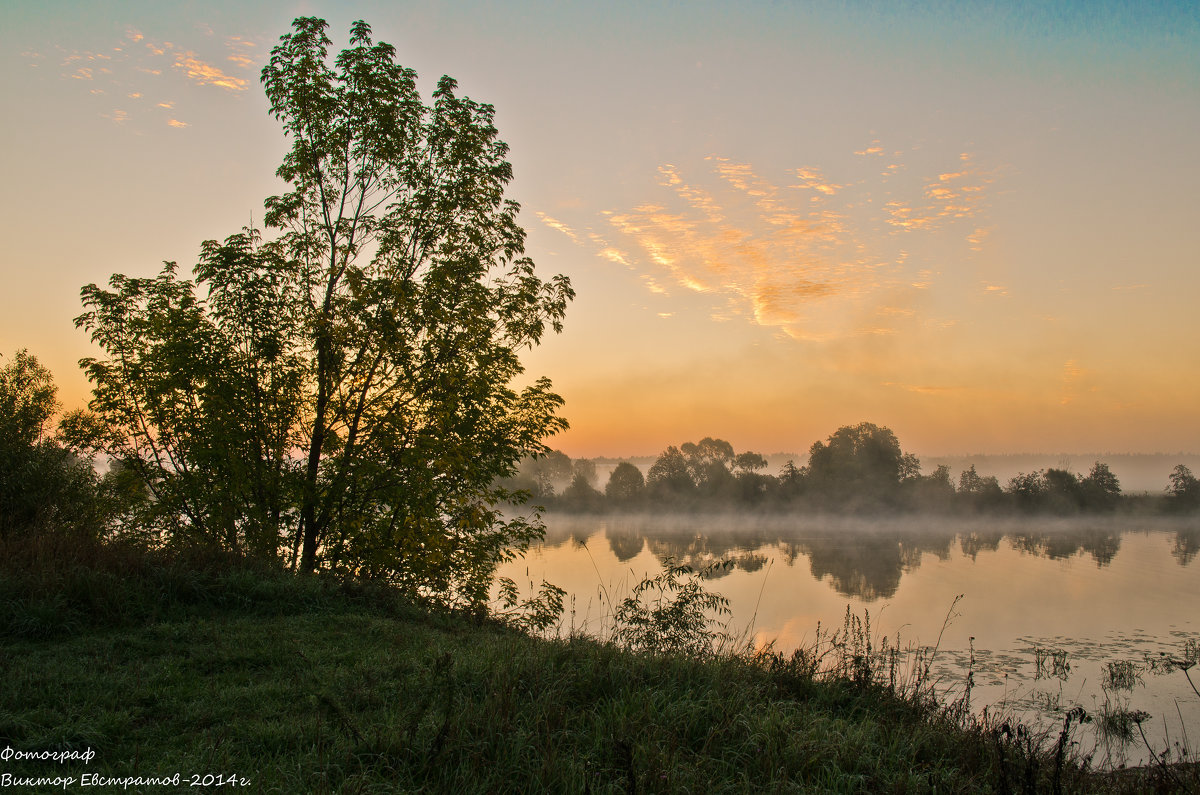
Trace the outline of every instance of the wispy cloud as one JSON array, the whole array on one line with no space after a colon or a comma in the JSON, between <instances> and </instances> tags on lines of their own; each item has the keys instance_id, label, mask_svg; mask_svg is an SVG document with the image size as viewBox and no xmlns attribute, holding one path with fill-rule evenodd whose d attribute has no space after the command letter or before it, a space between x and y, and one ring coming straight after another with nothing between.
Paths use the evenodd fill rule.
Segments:
<instances>
[{"instance_id":1,"label":"wispy cloud","mask_svg":"<svg viewBox=\"0 0 1200 795\"><path fill-rule=\"evenodd\" d=\"M230 52L226 59L241 68L248 69L254 66L257 61L253 54L257 46L255 42L238 36L232 36L226 40L226 45Z\"/></svg>"},{"instance_id":2,"label":"wispy cloud","mask_svg":"<svg viewBox=\"0 0 1200 795\"><path fill-rule=\"evenodd\" d=\"M889 201L884 206L889 216L886 222L900 230L932 230L945 226L946 222L976 218L981 214L986 188L995 181L995 174L977 169L969 152L959 155L960 165L959 170L942 172L925 180L919 196L911 195ZM968 238L973 250L981 250L984 238L992 230L977 226Z\"/></svg>"},{"instance_id":3,"label":"wispy cloud","mask_svg":"<svg viewBox=\"0 0 1200 795\"><path fill-rule=\"evenodd\" d=\"M806 307L827 299L852 296L865 291L878 264L865 259L841 212L813 205L799 192L784 194L782 188L757 173L749 164L712 156L707 175L726 185L724 192L688 181L673 164L660 167L660 182L682 201L669 203L647 203L606 216L612 231L631 243L640 260L685 289L723 298L733 314L747 315L760 325L779 328L795 336L811 336L821 331L806 321ZM812 168L793 171L803 183L791 186L826 197L841 188Z\"/></svg>"},{"instance_id":4,"label":"wispy cloud","mask_svg":"<svg viewBox=\"0 0 1200 795\"><path fill-rule=\"evenodd\" d=\"M146 115L174 108L178 100L172 94L186 90L189 85L216 89L235 94L246 91L252 81L251 77L241 73L252 72L257 58L257 42L234 35L221 42L200 42L198 49L189 49L168 41L150 39L139 28L127 27L123 36L110 47L85 51L66 51L59 47L62 78L89 84L88 93L95 95L110 94L135 99L147 98L147 103L123 112L118 121L134 124ZM178 119L164 119L160 116L146 120L156 124L183 125ZM220 64L207 53L214 47L225 49ZM103 112L104 117L116 119L117 113ZM172 72L179 77L170 79Z\"/></svg>"},{"instance_id":5,"label":"wispy cloud","mask_svg":"<svg viewBox=\"0 0 1200 795\"><path fill-rule=\"evenodd\" d=\"M665 192L646 201L571 222L539 212L540 221L607 260L640 272L649 291L667 295L669 285L714 297L712 317L740 317L799 339L818 340L851 334L890 335L898 329L925 322L913 308L920 294L935 283L938 270L896 245L895 232L929 233L953 229L961 251L981 249L991 227L979 223L984 219L984 189L993 180L964 153L924 178L914 174L908 186L892 187L876 176L876 185L830 175L813 164L782 170L779 181L765 176L751 164L714 154L693 167L670 163L658 167L658 182ZM857 155L885 154L877 140Z\"/></svg>"},{"instance_id":6,"label":"wispy cloud","mask_svg":"<svg viewBox=\"0 0 1200 795\"><path fill-rule=\"evenodd\" d=\"M564 223L542 212L536 212L537 217L547 226L568 236L574 243L580 243L579 238L573 230Z\"/></svg>"},{"instance_id":7,"label":"wispy cloud","mask_svg":"<svg viewBox=\"0 0 1200 795\"><path fill-rule=\"evenodd\" d=\"M246 90L248 81L227 74L217 67L200 59L195 53L188 51L175 54L175 67L182 70L190 80L199 85L210 85L227 90L240 92Z\"/></svg>"},{"instance_id":8,"label":"wispy cloud","mask_svg":"<svg viewBox=\"0 0 1200 795\"><path fill-rule=\"evenodd\" d=\"M985 241L993 231L993 227L981 227L976 229L966 238L970 246L971 250L978 252L983 250Z\"/></svg>"},{"instance_id":9,"label":"wispy cloud","mask_svg":"<svg viewBox=\"0 0 1200 795\"><path fill-rule=\"evenodd\" d=\"M806 167L804 168L796 169L796 175L801 181L799 187L809 188L827 196L831 196L845 186L832 183L826 180L819 169Z\"/></svg>"}]
</instances>

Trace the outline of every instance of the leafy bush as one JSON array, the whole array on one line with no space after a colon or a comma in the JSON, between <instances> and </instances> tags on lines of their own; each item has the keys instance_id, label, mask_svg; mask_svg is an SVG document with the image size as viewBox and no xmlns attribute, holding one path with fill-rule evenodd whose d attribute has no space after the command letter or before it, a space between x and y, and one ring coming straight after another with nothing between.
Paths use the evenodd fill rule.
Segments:
<instances>
[{"instance_id":1,"label":"leafy bush","mask_svg":"<svg viewBox=\"0 0 1200 795\"><path fill-rule=\"evenodd\" d=\"M729 615L729 599L704 589L703 579L719 571L732 567L733 561L721 561L697 572L690 567L675 565L674 559L668 558L661 573L638 584L631 595L620 603L615 614L614 641L632 650L655 653L703 656L711 654L716 643L728 637L725 624L708 614Z\"/></svg>"}]
</instances>

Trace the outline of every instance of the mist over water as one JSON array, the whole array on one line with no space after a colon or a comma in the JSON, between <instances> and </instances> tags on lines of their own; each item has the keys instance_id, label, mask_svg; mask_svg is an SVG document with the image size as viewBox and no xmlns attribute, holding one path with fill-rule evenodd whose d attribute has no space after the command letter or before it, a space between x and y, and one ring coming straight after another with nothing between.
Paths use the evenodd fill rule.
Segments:
<instances>
[{"instance_id":1,"label":"mist over water","mask_svg":"<svg viewBox=\"0 0 1200 795\"><path fill-rule=\"evenodd\" d=\"M961 692L974 647L972 707L1012 711L1023 720L1044 726L1061 725L1062 713L1077 704L1097 716L1106 709L1139 709L1151 714L1143 726L1157 752L1184 733L1200 739L1200 703L1181 671L1152 673L1148 662L1183 655L1186 642L1200 642L1200 518L1133 516L995 518L701 515L550 516L545 542L499 572L525 586L545 579L568 590L564 627L604 637L611 627L612 607L669 558L697 568L728 559L734 564L707 585L730 600L729 630L761 647L769 643L784 653L814 640L818 624L827 631L841 627L847 611L870 618L872 637L899 638L901 647L938 645L938 685L953 697ZM1145 761L1147 751L1135 731L1133 743L1101 742L1092 725L1090 743L1097 744L1097 764ZM1114 689L1104 675L1110 662L1134 662L1141 673L1131 688Z\"/></svg>"}]
</instances>

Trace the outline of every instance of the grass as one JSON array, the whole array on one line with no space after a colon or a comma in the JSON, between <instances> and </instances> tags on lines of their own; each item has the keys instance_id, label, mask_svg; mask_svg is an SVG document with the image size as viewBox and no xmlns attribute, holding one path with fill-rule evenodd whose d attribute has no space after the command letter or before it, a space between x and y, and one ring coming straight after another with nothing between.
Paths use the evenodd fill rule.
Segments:
<instances>
[{"instance_id":1,"label":"grass","mask_svg":"<svg viewBox=\"0 0 1200 795\"><path fill-rule=\"evenodd\" d=\"M892 687L863 667L864 627L849 619L837 643L788 655L636 653L586 637L537 639L491 619L431 612L402 602L383 589L297 578L221 556L164 554L50 537L0 548L0 637L0 750L95 752L90 763L0 759L0 773L18 777L147 777L232 776L238 785L179 787L193 791L239 790L265 793L484 792L1135 792L1197 781L1173 767L1102 776L1071 761L1055 741L997 721L984 725L951 708L941 707L919 687ZM118 783L106 787L71 785L65 791L164 792L172 787ZM47 785L13 791L64 791Z\"/></svg>"}]
</instances>

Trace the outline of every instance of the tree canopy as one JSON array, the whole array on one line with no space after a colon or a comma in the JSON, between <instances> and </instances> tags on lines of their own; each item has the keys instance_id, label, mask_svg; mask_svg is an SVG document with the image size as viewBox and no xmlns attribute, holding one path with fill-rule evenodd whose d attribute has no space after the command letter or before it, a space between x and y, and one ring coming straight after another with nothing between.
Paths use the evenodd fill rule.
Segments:
<instances>
[{"instance_id":1,"label":"tree canopy","mask_svg":"<svg viewBox=\"0 0 1200 795\"><path fill-rule=\"evenodd\" d=\"M852 499L871 500L886 500L893 495L903 475L911 476L915 458L906 460L896 436L890 429L865 422L854 426L843 426L828 438L827 442L815 442L810 449L808 475L813 489L841 504Z\"/></svg>"},{"instance_id":2,"label":"tree canopy","mask_svg":"<svg viewBox=\"0 0 1200 795\"><path fill-rule=\"evenodd\" d=\"M51 373L28 350L19 350L5 362L0 355L0 538L47 529L70 529L91 534L99 533L107 519L98 488L99 480L91 467L72 453L53 432L51 421L59 406Z\"/></svg>"},{"instance_id":3,"label":"tree canopy","mask_svg":"<svg viewBox=\"0 0 1200 795\"><path fill-rule=\"evenodd\" d=\"M453 602L479 603L497 562L541 532L536 519L503 518L499 508L522 498L492 485L526 455L547 452L543 439L566 426L548 379L531 379L519 390L520 351L538 344L548 328L558 332L573 291L565 276L542 281L525 251L517 204L503 196L513 173L489 106L458 96L454 79L441 77L428 105L418 95L415 72L398 64L392 46L373 42L368 24L353 23L349 46L331 59L325 21L301 17L273 50L261 76L271 108L291 146L276 172L288 190L265 200L265 231L249 229L203 245L190 281L168 262L157 278L112 277L106 290L90 284L81 291L85 310L77 320L106 355L81 362L95 387L91 408L104 423L96 445L140 474L152 497L143 518L167 541L201 541L283 560L305 572L321 569L387 579L413 592Z\"/></svg>"}]
</instances>

